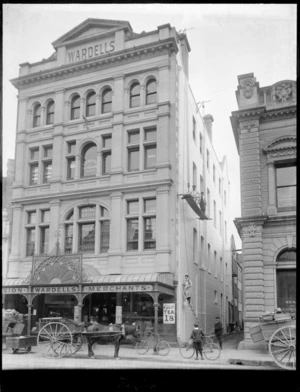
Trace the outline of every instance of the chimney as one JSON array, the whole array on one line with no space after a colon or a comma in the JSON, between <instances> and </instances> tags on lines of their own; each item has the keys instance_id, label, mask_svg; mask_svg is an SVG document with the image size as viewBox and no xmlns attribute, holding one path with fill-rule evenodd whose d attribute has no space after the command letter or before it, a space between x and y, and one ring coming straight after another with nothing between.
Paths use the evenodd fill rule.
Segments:
<instances>
[{"instance_id":1,"label":"chimney","mask_svg":"<svg viewBox=\"0 0 300 392\"><path fill-rule=\"evenodd\" d=\"M211 141L212 143L212 123L214 120L213 116L209 114L205 115L203 116L205 117L203 117L207 131L208 134Z\"/></svg>"}]
</instances>

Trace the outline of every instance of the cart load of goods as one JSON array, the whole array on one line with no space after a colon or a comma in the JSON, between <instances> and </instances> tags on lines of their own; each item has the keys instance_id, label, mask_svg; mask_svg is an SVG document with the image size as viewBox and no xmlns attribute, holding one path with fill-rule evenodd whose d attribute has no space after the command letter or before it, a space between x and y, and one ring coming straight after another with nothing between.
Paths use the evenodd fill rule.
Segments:
<instances>
[{"instance_id":1,"label":"cart load of goods","mask_svg":"<svg viewBox=\"0 0 300 392\"><path fill-rule=\"evenodd\" d=\"M3 333L15 334L16 335L21 335L25 325L23 322L23 314L20 313L13 309L3 309L2 312L2 329Z\"/></svg>"}]
</instances>

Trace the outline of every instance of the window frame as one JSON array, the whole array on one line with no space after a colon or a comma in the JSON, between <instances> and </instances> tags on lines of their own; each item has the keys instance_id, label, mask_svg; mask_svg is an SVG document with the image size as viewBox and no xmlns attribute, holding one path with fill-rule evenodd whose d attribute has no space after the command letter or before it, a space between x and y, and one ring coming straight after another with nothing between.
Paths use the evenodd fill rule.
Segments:
<instances>
[{"instance_id":1,"label":"window frame","mask_svg":"<svg viewBox=\"0 0 300 392\"><path fill-rule=\"evenodd\" d=\"M55 104L54 100L50 100L47 104L46 109L46 125L52 125L54 122ZM50 111L49 107L53 106L53 111Z\"/></svg>"},{"instance_id":2,"label":"window frame","mask_svg":"<svg viewBox=\"0 0 300 392\"><path fill-rule=\"evenodd\" d=\"M145 101L146 105L148 105L155 104L157 101L157 80L154 78L152 78L148 80L146 84L146 97ZM149 92L148 89L150 84L153 84L151 83L155 84L155 91ZM154 100L152 102L148 102L150 96L152 100L152 96L155 96Z\"/></svg>"},{"instance_id":3,"label":"window frame","mask_svg":"<svg viewBox=\"0 0 300 392\"><path fill-rule=\"evenodd\" d=\"M41 120L41 113L42 107L40 103L36 103L33 109L33 117L32 126L33 128L40 127L42 125ZM39 111L39 113L36 112Z\"/></svg>"},{"instance_id":4,"label":"window frame","mask_svg":"<svg viewBox=\"0 0 300 392\"><path fill-rule=\"evenodd\" d=\"M86 99L85 109L86 117L91 117L96 115L96 95L95 91L91 91L87 94ZM93 113L91 114L90 112L92 109ZM93 99L93 102L91 102L91 99Z\"/></svg>"},{"instance_id":5,"label":"window frame","mask_svg":"<svg viewBox=\"0 0 300 392\"><path fill-rule=\"evenodd\" d=\"M111 113L112 111L112 89L109 87L108 87L104 89L101 95L101 114ZM105 101L105 94L106 96L109 92L111 94L110 99L110 100Z\"/></svg>"},{"instance_id":6,"label":"window frame","mask_svg":"<svg viewBox=\"0 0 300 392\"><path fill-rule=\"evenodd\" d=\"M75 120L80 118L80 102L81 98L79 94L77 94L72 97L70 106L70 120ZM77 99L79 103L78 106L74 106L74 102L77 101ZM75 116L76 110L78 110L78 116Z\"/></svg>"},{"instance_id":7,"label":"window frame","mask_svg":"<svg viewBox=\"0 0 300 392\"><path fill-rule=\"evenodd\" d=\"M141 103L141 87L139 82L135 82L130 86L129 97L129 107L132 108L140 107ZM139 87L138 93L133 94L133 90L135 87ZM133 100L138 97L139 97L138 102L138 104L133 105Z\"/></svg>"}]
</instances>

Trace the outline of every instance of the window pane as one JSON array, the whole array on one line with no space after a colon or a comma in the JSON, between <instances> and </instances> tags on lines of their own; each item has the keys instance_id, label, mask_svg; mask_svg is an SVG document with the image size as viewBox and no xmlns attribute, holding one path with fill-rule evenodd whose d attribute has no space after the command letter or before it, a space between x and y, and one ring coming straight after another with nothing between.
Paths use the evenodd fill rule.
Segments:
<instances>
[{"instance_id":1,"label":"window pane","mask_svg":"<svg viewBox=\"0 0 300 392\"><path fill-rule=\"evenodd\" d=\"M48 183L52 176L52 164L51 162L49 163L44 163L43 181L43 183Z\"/></svg>"},{"instance_id":2,"label":"window pane","mask_svg":"<svg viewBox=\"0 0 300 392\"><path fill-rule=\"evenodd\" d=\"M95 217L96 211L95 206L88 206L86 207L81 207L79 210L79 218L84 219L94 219Z\"/></svg>"},{"instance_id":3,"label":"window pane","mask_svg":"<svg viewBox=\"0 0 300 392\"><path fill-rule=\"evenodd\" d=\"M147 95L146 104L151 104L156 102L157 100L157 96L156 92L154 93L152 93Z\"/></svg>"},{"instance_id":4,"label":"window pane","mask_svg":"<svg viewBox=\"0 0 300 392\"><path fill-rule=\"evenodd\" d=\"M102 97L102 113L107 113L112 111L112 92L111 90L107 90L103 92Z\"/></svg>"},{"instance_id":5,"label":"window pane","mask_svg":"<svg viewBox=\"0 0 300 392\"><path fill-rule=\"evenodd\" d=\"M101 208L101 217L109 217L108 210L106 208L102 207Z\"/></svg>"},{"instance_id":6,"label":"window pane","mask_svg":"<svg viewBox=\"0 0 300 392\"><path fill-rule=\"evenodd\" d=\"M39 149L37 148L33 149L31 149L30 152L30 159L33 160L38 160L39 158Z\"/></svg>"},{"instance_id":7,"label":"window pane","mask_svg":"<svg viewBox=\"0 0 300 392\"><path fill-rule=\"evenodd\" d=\"M67 161L67 179L74 179L75 175L75 158L69 158Z\"/></svg>"},{"instance_id":8,"label":"window pane","mask_svg":"<svg viewBox=\"0 0 300 392\"><path fill-rule=\"evenodd\" d=\"M154 218L144 218L144 249L155 249L156 247L156 218L152 217Z\"/></svg>"},{"instance_id":9,"label":"window pane","mask_svg":"<svg viewBox=\"0 0 300 392\"><path fill-rule=\"evenodd\" d=\"M42 223L46 223L50 222L50 210L46 210L42 211L41 217L41 221Z\"/></svg>"},{"instance_id":10,"label":"window pane","mask_svg":"<svg viewBox=\"0 0 300 392\"><path fill-rule=\"evenodd\" d=\"M277 259L277 262L283 262L292 261L296 262L296 251L292 250L290 251L285 251L281 254L279 256Z\"/></svg>"},{"instance_id":11,"label":"window pane","mask_svg":"<svg viewBox=\"0 0 300 392\"><path fill-rule=\"evenodd\" d=\"M31 256L34 254L35 246L35 229L28 229L27 232L27 241L26 252L26 256Z\"/></svg>"},{"instance_id":12,"label":"window pane","mask_svg":"<svg viewBox=\"0 0 300 392\"><path fill-rule=\"evenodd\" d=\"M43 254L48 253L49 249L49 227L44 227L46 228L41 228L41 245L40 250L41 254Z\"/></svg>"},{"instance_id":13,"label":"window pane","mask_svg":"<svg viewBox=\"0 0 300 392\"><path fill-rule=\"evenodd\" d=\"M79 226L79 250L85 253L93 253L95 248L95 224L82 224L80 225Z\"/></svg>"},{"instance_id":14,"label":"window pane","mask_svg":"<svg viewBox=\"0 0 300 392\"><path fill-rule=\"evenodd\" d=\"M150 168L151 168L155 167L156 163L156 146L153 146L149 147L145 147L145 169Z\"/></svg>"},{"instance_id":15,"label":"window pane","mask_svg":"<svg viewBox=\"0 0 300 392\"><path fill-rule=\"evenodd\" d=\"M77 96L73 98L71 105L71 119L74 119L79 118L80 114L80 98L81 97Z\"/></svg>"},{"instance_id":16,"label":"window pane","mask_svg":"<svg viewBox=\"0 0 300 392\"><path fill-rule=\"evenodd\" d=\"M145 200L144 201L144 212L146 213L155 212L156 210L156 199L147 199Z\"/></svg>"},{"instance_id":17,"label":"window pane","mask_svg":"<svg viewBox=\"0 0 300 392\"><path fill-rule=\"evenodd\" d=\"M52 146L47 146L45 147L44 148L44 158L52 158L53 153L53 149Z\"/></svg>"},{"instance_id":18,"label":"window pane","mask_svg":"<svg viewBox=\"0 0 300 392\"><path fill-rule=\"evenodd\" d=\"M138 250L138 219L128 219L127 222L127 250Z\"/></svg>"},{"instance_id":19,"label":"window pane","mask_svg":"<svg viewBox=\"0 0 300 392\"><path fill-rule=\"evenodd\" d=\"M277 306L281 308L282 312L285 313L291 312L292 313L296 313L296 269L290 270L277 270Z\"/></svg>"},{"instance_id":20,"label":"window pane","mask_svg":"<svg viewBox=\"0 0 300 392\"><path fill-rule=\"evenodd\" d=\"M276 168L276 176L277 186L283 186L296 185L296 166L288 166L290 167L286 167Z\"/></svg>"},{"instance_id":21,"label":"window pane","mask_svg":"<svg viewBox=\"0 0 300 392\"><path fill-rule=\"evenodd\" d=\"M86 116L90 116L95 115L96 99L96 94L93 92L87 96L86 105Z\"/></svg>"},{"instance_id":22,"label":"window pane","mask_svg":"<svg viewBox=\"0 0 300 392\"><path fill-rule=\"evenodd\" d=\"M140 85L138 84L136 84L132 86L131 91L131 95L139 95L140 93Z\"/></svg>"},{"instance_id":23,"label":"window pane","mask_svg":"<svg viewBox=\"0 0 300 392\"><path fill-rule=\"evenodd\" d=\"M279 208L290 207L295 207L296 205L296 186L291 187L278 188L277 191L277 204Z\"/></svg>"},{"instance_id":24,"label":"window pane","mask_svg":"<svg viewBox=\"0 0 300 392\"><path fill-rule=\"evenodd\" d=\"M129 150L128 167L128 171L135 171L139 170L139 150Z\"/></svg>"},{"instance_id":25,"label":"window pane","mask_svg":"<svg viewBox=\"0 0 300 392\"><path fill-rule=\"evenodd\" d=\"M72 253L73 237L73 225L71 224L65 226L65 253Z\"/></svg>"},{"instance_id":26,"label":"window pane","mask_svg":"<svg viewBox=\"0 0 300 392\"><path fill-rule=\"evenodd\" d=\"M106 153L104 154L103 155L103 163L102 172L103 174L107 174L110 173L111 169L111 153Z\"/></svg>"},{"instance_id":27,"label":"window pane","mask_svg":"<svg viewBox=\"0 0 300 392\"><path fill-rule=\"evenodd\" d=\"M38 182L38 164L34 164L36 165L30 165L30 185L36 185Z\"/></svg>"},{"instance_id":28,"label":"window pane","mask_svg":"<svg viewBox=\"0 0 300 392\"><path fill-rule=\"evenodd\" d=\"M133 215L138 214L139 210L139 201L128 201L127 204L127 213Z\"/></svg>"},{"instance_id":29,"label":"window pane","mask_svg":"<svg viewBox=\"0 0 300 392\"><path fill-rule=\"evenodd\" d=\"M151 129L145 130L145 141L156 141L157 137L157 135L156 128Z\"/></svg>"},{"instance_id":30,"label":"window pane","mask_svg":"<svg viewBox=\"0 0 300 392\"><path fill-rule=\"evenodd\" d=\"M33 212L28 212L28 224L35 224L36 222L36 213L35 211Z\"/></svg>"},{"instance_id":31,"label":"window pane","mask_svg":"<svg viewBox=\"0 0 300 392\"><path fill-rule=\"evenodd\" d=\"M128 133L128 143L131 144L138 144L139 142L139 131L131 131L129 132Z\"/></svg>"},{"instance_id":32,"label":"window pane","mask_svg":"<svg viewBox=\"0 0 300 392\"><path fill-rule=\"evenodd\" d=\"M82 176L84 177L95 176L96 174L97 157L97 153L96 146L92 146L87 148L83 154L82 161Z\"/></svg>"},{"instance_id":33,"label":"window pane","mask_svg":"<svg viewBox=\"0 0 300 392\"><path fill-rule=\"evenodd\" d=\"M112 144L110 143L112 143L112 139L111 136L105 136L107 137L103 137L103 148L111 148Z\"/></svg>"},{"instance_id":34,"label":"window pane","mask_svg":"<svg viewBox=\"0 0 300 392\"><path fill-rule=\"evenodd\" d=\"M47 106L47 113L46 120L46 124L52 124L54 121L54 102L50 102Z\"/></svg>"},{"instance_id":35,"label":"window pane","mask_svg":"<svg viewBox=\"0 0 300 392\"><path fill-rule=\"evenodd\" d=\"M104 103L102 105L102 113L108 113L112 111L112 103L108 102Z\"/></svg>"},{"instance_id":36,"label":"window pane","mask_svg":"<svg viewBox=\"0 0 300 392\"><path fill-rule=\"evenodd\" d=\"M108 221L102 221L101 224L101 229L100 248L100 253L105 253L108 251L109 247L109 238L110 222Z\"/></svg>"}]
</instances>

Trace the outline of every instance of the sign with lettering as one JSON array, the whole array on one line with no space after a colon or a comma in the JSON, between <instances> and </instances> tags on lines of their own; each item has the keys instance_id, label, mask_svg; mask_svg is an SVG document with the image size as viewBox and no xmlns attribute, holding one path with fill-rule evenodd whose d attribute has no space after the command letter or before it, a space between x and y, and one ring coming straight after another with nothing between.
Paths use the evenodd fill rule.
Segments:
<instances>
[{"instance_id":1,"label":"sign with lettering","mask_svg":"<svg viewBox=\"0 0 300 392\"><path fill-rule=\"evenodd\" d=\"M26 287L5 287L7 288L2 288L2 294L27 294L28 292L28 288Z\"/></svg>"},{"instance_id":2,"label":"sign with lettering","mask_svg":"<svg viewBox=\"0 0 300 392\"><path fill-rule=\"evenodd\" d=\"M53 286L49 287L33 287L32 292L38 294L73 294L78 292L79 291L78 287L74 286L61 286L63 287L56 286Z\"/></svg>"},{"instance_id":3,"label":"sign with lettering","mask_svg":"<svg viewBox=\"0 0 300 392\"><path fill-rule=\"evenodd\" d=\"M153 285L137 284L134 284L130 285L115 285L95 286L84 286L83 288L83 292L144 292L153 291Z\"/></svg>"},{"instance_id":4,"label":"sign with lettering","mask_svg":"<svg viewBox=\"0 0 300 392\"><path fill-rule=\"evenodd\" d=\"M84 60L88 60L88 59L105 55L114 52L115 48L115 44L114 40L109 40L101 42L95 44L77 48L75 49L68 50L66 55L67 57L67 61L68 63L72 63Z\"/></svg>"},{"instance_id":5,"label":"sign with lettering","mask_svg":"<svg viewBox=\"0 0 300 392\"><path fill-rule=\"evenodd\" d=\"M168 304L163 304L163 323L166 324L175 324L175 303L166 303Z\"/></svg>"}]
</instances>

